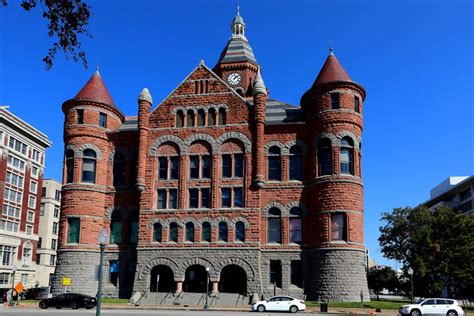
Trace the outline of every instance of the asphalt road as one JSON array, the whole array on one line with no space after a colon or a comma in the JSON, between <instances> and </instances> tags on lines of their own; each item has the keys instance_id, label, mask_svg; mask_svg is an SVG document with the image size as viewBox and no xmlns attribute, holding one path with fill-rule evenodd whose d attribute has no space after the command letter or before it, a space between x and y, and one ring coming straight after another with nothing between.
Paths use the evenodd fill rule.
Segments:
<instances>
[{"instance_id":1,"label":"asphalt road","mask_svg":"<svg viewBox=\"0 0 474 316\"><path fill-rule=\"evenodd\" d=\"M187 315L185 316L192 315L203 316L211 314L214 316L249 316L253 315L258 316L278 315L280 316L288 314L286 313L269 313L267 312L263 313L245 312L223 311L200 311L166 310L154 310L132 309L105 309L101 311L101 315L108 316L118 316L127 315L131 316L152 315L168 315L172 316ZM28 315L37 316L43 315L54 316L66 315L77 316L86 316L95 315L95 309L87 310L79 309L81 310L61 309L62 310L54 309L43 310L36 308L12 308L0 307L0 315L3 316L30 316Z\"/></svg>"}]
</instances>

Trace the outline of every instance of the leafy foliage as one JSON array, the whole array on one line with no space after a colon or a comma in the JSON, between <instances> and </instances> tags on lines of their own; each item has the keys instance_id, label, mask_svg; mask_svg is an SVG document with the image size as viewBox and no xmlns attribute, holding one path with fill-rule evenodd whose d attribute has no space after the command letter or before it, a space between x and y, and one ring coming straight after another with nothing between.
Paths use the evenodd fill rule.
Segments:
<instances>
[{"instance_id":1,"label":"leafy foliage","mask_svg":"<svg viewBox=\"0 0 474 316\"><path fill-rule=\"evenodd\" d=\"M387 224L380 228L381 235L379 241L385 257L399 261L404 264L404 274L408 277L407 271L410 266L415 271L413 276L415 291L415 295L424 296L438 295L446 285L451 295L462 295L472 289L474 282L474 217L461 213L446 207L441 207L431 211L424 207L415 208L395 208L392 213L384 213L382 219Z\"/></svg>"},{"instance_id":2,"label":"leafy foliage","mask_svg":"<svg viewBox=\"0 0 474 316\"><path fill-rule=\"evenodd\" d=\"M52 68L53 64L53 60L59 49L63 51L67 60L71 58L75 61L81 60L85 68L87 67L86 53L81 48L81 42L78 40L80 35L91 37L86 28L89 24L90 12L90 7L81 0L23 0L20 5L24 10L29 11L35 8L40 4L43 11L42 16L49 20L48 29L48 35L53 38L57 38L52 47L48 50L48 54L43 59L47 70ZM0 0L0 6L7 6L9 0Z\"/></svg>"},{"instance_id":3,"label":"leafy foliage","mask_svg":"<svg viewBox=\"0 0 474 316\"><path fill-rule=\"evenodd\" d=\"M368 285L370 289L372 289L377 296L377 299L379 299L379 293L384 289L390 290L388 291L393 292L399 288L399 281L394 270L390 266L386 266L381 268L379 267L372 267L368 272Z\"/></svg>"}]
</instances>

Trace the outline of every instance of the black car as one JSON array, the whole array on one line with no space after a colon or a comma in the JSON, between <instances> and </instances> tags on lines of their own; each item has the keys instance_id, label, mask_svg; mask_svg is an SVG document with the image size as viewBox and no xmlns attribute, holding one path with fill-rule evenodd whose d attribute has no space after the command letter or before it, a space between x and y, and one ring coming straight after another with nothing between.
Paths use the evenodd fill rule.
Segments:
<instances>
[{"instance_id":1,"label":"black car","mask_svg":"<svg viewBox=\"0 0 474 316\"><path fill-rule=\"evenodd\" d=\"M44 299L39 302L39 307L42 309L46 309L49 307L53 307L57 308L68 307L73 309L77 309L83 307L90 309L96 306L96 298L86 295L74 293L63 293L65 294L60 294L52 298Z\"/></svg>"}]
</instances>

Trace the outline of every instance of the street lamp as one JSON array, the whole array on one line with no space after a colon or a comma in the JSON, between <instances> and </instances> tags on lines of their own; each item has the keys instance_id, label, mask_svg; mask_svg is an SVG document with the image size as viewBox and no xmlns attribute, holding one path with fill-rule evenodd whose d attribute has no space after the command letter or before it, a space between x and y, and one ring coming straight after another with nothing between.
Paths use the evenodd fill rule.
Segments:
<instances>
[{"instance_id":1,"label":"street lamp","mask_svg":"<svg viewBox=\"0 0 474 316\"><path fill-rule=\"evenodd\" d=\"M413 303L414 292L413 285L413 276L414 270L410 267L407 272L410 276L411 284L411 303Z\"/></svg>"},{"instance_id":2,"label":"street lamp","mask_svg":"<svg viewBox=\"0 0 474 316\"><path fill-rule=\"evenodd\" d=\"M15 264L12 268L12 279L11 294L9 300L10 298L10 303L13 303L13 299L14 283L15 275L17 271L17 267Z\"/></svg>"},{"instance_id":3,"label":"street lamp","mask_svg":"<svg viewBox=\"0 0 474 316\"><path fill-rule=\"evenodd\" d=\"M209 309L208 302L208 294L209 278L209 272L210 268L208 267L205 268L206 272L206 286L205 301L204 310L208 310Z\"/></svg>"},{"instance_id":4,"label":"street lamp","mask_svg":"<svg viewBox=\"0 0 474 316\"><path fill-rule=\"evenodd\" d=\"M100 247L100 259L98 277L98 288L97 297L96 312L96 316L100 316L101 306L102 290L103 268L103 260L105 245L108 239L108 235L105 229L103 229L100 233L98 239Z\"/></svg>"}]
</instances>

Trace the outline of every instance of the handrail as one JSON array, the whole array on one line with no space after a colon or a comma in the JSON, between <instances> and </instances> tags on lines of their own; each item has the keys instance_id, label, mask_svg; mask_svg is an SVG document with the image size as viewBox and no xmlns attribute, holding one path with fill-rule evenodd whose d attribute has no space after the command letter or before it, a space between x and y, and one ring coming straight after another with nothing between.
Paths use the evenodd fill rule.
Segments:
<instances>
[{"instance_id":1,"label":"handrail","mask_svg":"<svg viewBox=\"0 0 474 316\"><path fill-rule=\"evenodd\" d=\"M205 299L205 298L208 293L203 293L200 297L200 298L197 305L200 305L201 304L201 300Z\"/></svg>"},{"instance_id":2,"label":"handrail","mask_svg":"<svg viewBox=\"0 0 474 316\"><path fill-rule=\"evenodd\" d=\"M177 300L183 297L183 291L180 291L180 292L176 294L174 293L171 294L175 297L175 298L172 303L174 305L175 305Z\"/></svg>"},{"instance_id":3,"label":"handrail","mask_svg":"<svg viewBox=\"0 0 474 316\"><path fill-rule=\"evenodd\" d=\"M166 294L162 299L159 304L160 305L164 302L169 295L169 294L173 292L171 291L167 292Z\"/></svg>"},{"instance_id":4,"label":"handrail","mask_svg":"<svg viewBox=\"0 0 474 316\"><path fill-rule=\"evenodd\" d=\"M151 287L151 286L147 288L135 303L135 306L139 306L140 304L141 299L148 293Z\"/></svg>"},{"instance_id":5,"label":"handrail","mask_svg":"<svg viewBox=\"0 0 474 316\"><path fill-rule=\"evenodd\" d=\"M216 304L215 301L220 299L220 292L215 292L215 294L214 292L212 296L211 294L211 301L209 305L212 305L213 303Z\"/></svg>"}]
</instances>

